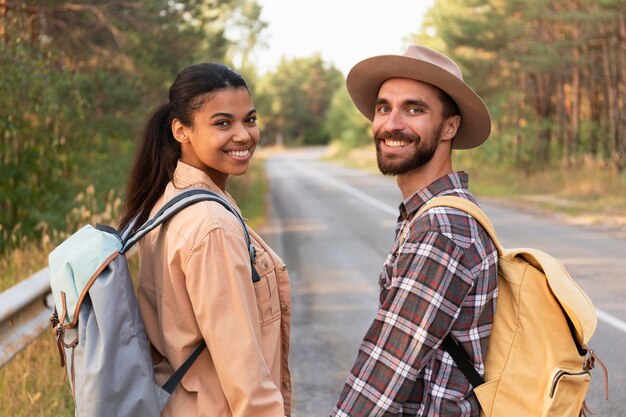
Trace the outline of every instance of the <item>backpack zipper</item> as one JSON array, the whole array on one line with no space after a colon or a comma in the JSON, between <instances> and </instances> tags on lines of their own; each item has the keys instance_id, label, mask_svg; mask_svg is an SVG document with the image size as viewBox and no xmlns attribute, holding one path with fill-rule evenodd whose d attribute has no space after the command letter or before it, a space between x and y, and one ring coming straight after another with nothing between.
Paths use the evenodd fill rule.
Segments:
<instances>
[{"instance_id":1,"label":"backpack zipper","mask_svg":"<svg viewBox=\"0 0 626 417\"><path fill-rule=\"evenodd\" d=\"M568 371L559 370L561 371L557 372L553 379L552 385L549 396L551 398L553 398L557 386L560 379L564 376L579 376L587 374L591 374L590 373L589 371L583 371L575 373L567 372Z\"/></svg>"}]
</instances>

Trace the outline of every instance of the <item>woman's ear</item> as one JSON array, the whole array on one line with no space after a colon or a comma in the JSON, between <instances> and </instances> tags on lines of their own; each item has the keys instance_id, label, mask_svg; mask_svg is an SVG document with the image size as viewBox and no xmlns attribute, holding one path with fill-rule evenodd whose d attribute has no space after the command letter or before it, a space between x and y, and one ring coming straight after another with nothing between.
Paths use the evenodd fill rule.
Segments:
<instances>
[{"instance_id":1,"label":"woman's ear","mask_svg":"<svg viewBox=\"0 0 626 417\"><path fill-rule=\"evenodd\" d=\"M461 121L461 115L456 115L446 119L443 124L443 129L440 137L444 140L449 140L453 139L456 135Z\"/></svg>"},{"instance_id":2,"label":"woman's ear","mask_svg":"<svg viewBox=\"0 0 626 417\"><path fill-rule=\"evenodd\" d=\"M181 123L179 119L173 119L171 127L173 136L179 143L184 144L182 143L187 143L189 140L187 133L187 128Z\"/></svg>"}]
</instances>

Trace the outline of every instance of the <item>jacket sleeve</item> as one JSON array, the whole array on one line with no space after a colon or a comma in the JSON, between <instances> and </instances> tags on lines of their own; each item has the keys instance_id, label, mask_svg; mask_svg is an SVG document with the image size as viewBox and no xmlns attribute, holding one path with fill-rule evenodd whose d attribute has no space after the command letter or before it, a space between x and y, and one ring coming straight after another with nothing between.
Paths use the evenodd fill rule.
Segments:
<instances>
[{"instance_id":1,"label":"jacket sleeve","mask_svg":"<svg viewBox=\"0 0 626 417\"><path fill-rule=\"evenodd\" d=\"M221 385L234 417L242 416L269 417L285 416L282 397L279 389L272 380L271 374L262 353L260 322L254 287L251 277L251 263L242 231L237 231L226 228L215 228L202 241L189 257L186 266L186 285L198 324L215 366Z\"/></svg>"}]
</instances>

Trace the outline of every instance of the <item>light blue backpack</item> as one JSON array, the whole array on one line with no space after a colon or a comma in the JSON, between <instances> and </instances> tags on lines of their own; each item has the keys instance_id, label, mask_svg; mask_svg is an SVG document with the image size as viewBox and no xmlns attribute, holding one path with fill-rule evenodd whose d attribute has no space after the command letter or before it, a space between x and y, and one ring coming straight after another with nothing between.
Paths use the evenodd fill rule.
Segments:
<instances>
[{"instance_id":1,"label":"light blue backpack","mask_svg":"<svg viewBox=\"0 0 626 417\"><path fill-rule=\"evenodd\" d=\"M150 219L135 232L130 234L131 225L119 233L111 227L86 225L54 249L49 256L51 287L55 305L55 313L51 319L61 359L61 365L66 367L75 404L75 416L80 417L157 417L186 372L206 345L202 342L162 388L155 383L149 345L139 310L125 254L144 236L184 208L199 201L211 201L219 203L236 216L243 228L252 263L252 280L256 282L260 279L254 267L255 252L242 217L223 197L205 189L191 189L181 193L169 201Z\"/></svg>"}]
</instances>

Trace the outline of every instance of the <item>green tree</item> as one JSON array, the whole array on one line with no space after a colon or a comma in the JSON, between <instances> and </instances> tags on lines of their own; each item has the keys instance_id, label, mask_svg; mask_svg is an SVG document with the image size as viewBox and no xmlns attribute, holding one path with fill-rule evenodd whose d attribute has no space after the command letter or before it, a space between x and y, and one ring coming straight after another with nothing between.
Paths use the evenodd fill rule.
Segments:
<instances>
[{"instance_id":1,"label":"green tree","mask_svg":"<svg viewBox=\"0 0 626 417\"><path fill-rule=\"evenodd\" d=\"M624 167L624 113L624 89L626 49L626 4L619 0L592 2L557 0L537 0L530 2L518 0L437 0L428 15L421 33L413 37L416 41L435 45L459 62L468 80L487 101L494 117L494 127L499 141L490 141L479 153L504 162L514 159L514 163L527 169L536 169L558 163L572 165L588 156L613 165L618 171Z\"/></svg>"},{"instance_id":2,"label":"green tree","mask_svg":"<svg viewBox=\"0 0 626 417\"><path fill-rule=\"evenodd\" d=\"M335 93L332 100L325 123L326 130L331 136L332 142L341 148L348 149L358 147L372 143L371 123L366 117L362 115L354 105L348 93L347 89L344 87L338 89Z\"/></svg>"},{"instance_id":3,"label":"green tree","mask_svg":"<svg viewBox=\"0 0 626 417\"><path fill-rule=\"evenodd\" d=\"M22 238L35 238L45 228L62 231L75 226L71 223L71 209L80 203L74 200L86 189L95 189L94 210L101 210L109 199L122 194L136 135L150 109L167 100L167 88L176 74L183 68L195 62L213 60L230 63L229 54L239 53L242 58L253 50L264 24L256 20L260 10L254 0L194 0L187 2L173 2L166 0L78 0L71 2L48 0L0 1L0 92L4 98L0 105L0 214L0 252L10 246L20 244ZM243 29L228 38L225 28L232 20ZM246 46L238 52L236 46L243 40Z\"/></svg>"},{"instance_id":4,"label":"green tree","mask_svg":"<svg viewBox=\"0 0 626 417\"><path fill-rule=\"evenodd\" d=\"M325 128L325 122L332 98L335 92L343 82L343 76L339 70L325 63L318 54L308 58L298 58L291 60L282 60L275 72L267 74L260 82L259 93L262 97L258 100L260 112L263 123L264 138L270 143L293 145L303 145L324 144L329 142L331 135Z\"/></svg>"}]
</instances>

